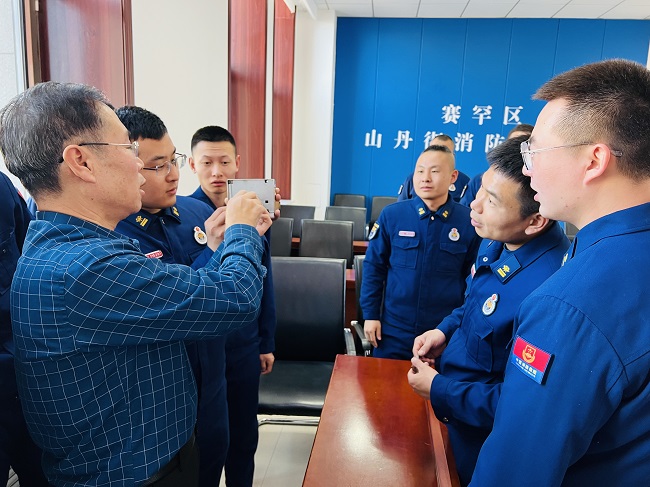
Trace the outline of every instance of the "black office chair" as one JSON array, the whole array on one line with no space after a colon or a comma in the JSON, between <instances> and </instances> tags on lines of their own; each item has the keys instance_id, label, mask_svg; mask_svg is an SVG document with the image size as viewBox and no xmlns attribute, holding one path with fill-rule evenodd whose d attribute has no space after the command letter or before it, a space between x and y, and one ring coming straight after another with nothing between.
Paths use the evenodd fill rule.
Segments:
<instances>
[{"instance_id":1,"label":"black office chair","mask_svg":"<svg viewBox=\"0 0 650 487\"><path fill-rule=\"evenodd\" d=\"M280 209L281 217L286 218L294 218L293 226L292 237L300 237L301 231L301 223L303 219L313 219L315 214L315 206L287 205L282 205Z\"/></svg>"},{"instance_id":2,"label":"black office chair","mask_svg":"<svg viewBox=\"0 0 650 487\"><path fill-rule=\"evenodd\" d=\"M366 196L359 194L335 194L334 199L334 206L364 207L365 209L366 205Z\"/></svg>"},{"instance_id":3,"label":"black office chair","mask_svg":"<svg viewBox=\"0 0 650 487\"><path fill-rule=\"evenodd\" d=\"M364 329L364 323L363 312L360 303L361 288L362 280L363 266L365 255L355 255L354 258L353 268L355 272L355 291L357 315L357 319L351 322L351 327L354 331L355 347L357 351L362 351L365 356L372 356L372 344L365 338Z\"/></svg>"},{"instance_id":4,"label":"black office chair","mask_svg":"<svg viewBox=\"0 0 650 487\"><path fill-rule=\"evenodd\" d=\"M285 256L287 257L291 255L293 223L293 218L280 217L280 218L273 222L271 229L270 247L271 255L274 256Z\"/></svg>"},{"instance_id":5,"label":"black office chair","mask_svg":"<svg viewBox=\"0 0 650 487\"><path fill-rule=\"evenodd\" d=\"M371 215L368 223L366 227L366 235L371 231L374 224L378 219L381 212L385 207L397 201L396 197L377 196L373 197L371 207Z\"/></svg>"},{"instance_id":6,"label":"black office chair","mask_svg":"<svg viewBox=\"0 0 650 487\"><path fill-rule=\"evenodd\" d=\"M275 362L271 374L261 376L259 398L259 414L294 416L320 416L336 355L344 353L356 355L353 338L349 329L345 328L345 261L341 259L304 258L299 257L273 257L272 261L277 323L275 338ZM259 424L280 423L317 424L317 420L303 420L264 418Z\"/></svg>"},{"instance_id":7,"label":"black office chair","mask_svg":"<svg viewBox=\"0 0 650 487\"><path fill-rule=\"evenodd\" d=\"M353 224L353 240L365 240L366 234L366 208L339 206L327 206L325 213L325 220L338 221L351 221Z\"/></svg>"},{"instance_id":8,"label":"black office chair","mask_svg":"<svg viewBox=\"0 0 650 487\"><path fill-rule=\"evenodd\" d=\"M305 218L302 223L302 230L300 242L299 255L303 257L338 258L346 259L348 267L352 268L353 256L353 222L344 221L310 220Z\"/></svg>"},{"instance_id":9,"label":"black office chair","mask_svg":"<svg viewBox=\"0 0 650 487\"><path fill-rule=\"evenodd\" d=\"M370 221L373 222L377 221L381 212L383 208L397 201L397 197L380 196L376 196L372 198L371 208L371 212Z\"/></svg>"}]
</instances>

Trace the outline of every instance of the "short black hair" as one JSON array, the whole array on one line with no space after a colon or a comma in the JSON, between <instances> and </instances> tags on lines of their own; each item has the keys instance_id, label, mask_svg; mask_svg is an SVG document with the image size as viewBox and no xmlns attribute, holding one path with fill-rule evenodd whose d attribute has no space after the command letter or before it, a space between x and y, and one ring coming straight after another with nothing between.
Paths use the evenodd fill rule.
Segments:
<instances>
[{"instance_id":1,"label":"short black hair","mask_svg":"<svg viewBox=\"0 0 650 487\"><path fill-rule=\"evenodd\" d=\"M530 137L534 128L534 126L529 124L521 123L512 128L508 133L506 138L510 138L512 134L517 132L521 132L525 133Z\"/></svg>"},{"instance_id":2,"label":"short black hair","mask_svg":"<svg viewBox=\"0 0 650 487\"><path fill-rule=\"evenodd\" d=\"M454 140L449 135L442 133L435 135L431 140L439 139L445 141L449 141L453 142Z\"/></svg>"},{"instance_id":3,"label":"short black hair","mask_svg":"<svg viewBox=\"0 0 650 487\"><path fill-rule=\"evenodd\" d=\"M618 156L617 166L623 175L636 181L650 178L650 84L650 72L645 66L635 62L621 59L611 59L581 66L556 76L542 86L532 98L547 101L562 99L566 102L563 112L551 129L567 143L606 143L613 149L622 151L622 155Z\"/></svg>"},{"instance_id":4,"label":"short black hair","mask_svg":"<svg viewBox=\"0 0 650 487\"><path fill-rule=\"evenodd\" d=\"M228 142L232 144L235 150L235 154L237 154L237 148L235 140L232 134L225 128L218 126L206 126L197 130L192 137L191 142L191 149L192 151L199 142Z\"/></svg>"},{"instance_id":5,"label":"short black hair","mask_svg":"<svg viewBox=\"0 0 650 487\"><path fill-rule=\"evenodd\" d=\"M134 141L140 139L147 139L160 140L169 132L161 119L153 113L143 108L136 106L124 106L114 111L122 123L128 129L130 141Z\"/></svg>"},{"instance_id":6,"label":"short black hair","mask_svg":"<svg viewBox=\"0 0 650 487\"><path fill-rule=\"evenodd\" d=\"M435 151L447 153L453 155L453 152L447 147L442 145L434 144L429 146L421 153L423 153L431 151Z\"/></svg>"},{"instance_id":7,"label":"short black hair","mask_svg":"<svg viewBox=\"0 0 650 487\"><path fill-rule=\"evenodd\" d=\"M519 187L517 197L520 204L520 214L523 219L539 212L540 203L534 200L535 192L530 185L530 177L524 175L522 171L523 161L520 150L521 143L527 140L529 136L523 135L508 139L487 153L487 159L490 166L496 172L517 183Z\"/></svg>"}]
</instances>

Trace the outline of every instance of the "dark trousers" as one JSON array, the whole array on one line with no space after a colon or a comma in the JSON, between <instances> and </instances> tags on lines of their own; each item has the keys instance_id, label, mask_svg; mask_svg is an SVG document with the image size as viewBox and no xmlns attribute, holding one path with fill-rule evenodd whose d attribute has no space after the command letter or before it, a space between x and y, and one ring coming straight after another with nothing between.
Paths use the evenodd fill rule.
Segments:
<instances>
[{"instance_id":1,"label":"dark trousers","mask_svg":"<svg viewBox=\"0 0 650 487\"><path fill-rule=\"evenodd\" d=\"M252 487L254 471L254 458L258 442L258 431L257 414L259 398L259 387L261 368L258 343L255 341L243 346L226 349L226 374L230 435L230 442L225 467L226 483L227 487Z\"/></svg>"},{"instance_id":2,"label":"dark trousers","mask_svg":"<svg viewBox=\"0 0 650 487\"><path fill-rule=\"evenodd\" d=\"M385 358L405 360L409 360L413 355L412 351L414 340L417 335L413 332L408 332L386 323L382 321L382 331L381 329L382 340L378 340L378 348L373 349L373 357L378 358Z\"/></svg>"},{"instance_id":3,"label":"dark trousers","mask_svg":"<svg viewBox=\"0 0 650 487\"><path fill-rule=\"evenodd\" d=\"M199 484L199 454L194 435L192 435L190 439L172 459L158 472L152 476L149 480L145 481L142 487L197 487Z\"/></svg>"},{"instance_id":4,"label":"dark trousers","mask_svg":"<svg viewBox=\"0 0 650 487\"><path fill-rule=\"evenodd\" d=\"M467 486L471 480L478 458L481 447L489 435L490 431L477 428L460 423L453 424L449 423L447 427L449 438L454 456L461 486Z\"/></svg>"},{"instance_id":5,"label":"dark trousers","mask_svg":"<svg viewBox=\"0 0 650 487\"><path fill-rule=\"evenodd\" d=\"M196 431L196 437L200 458L200 464L199 483L200 487L218 487L225 463L229 440L225 369L225 336L215 339L189 342L185 343L188 355L196 381L198 394L198 405Z\"/></svg>"},{"instance_id":6,"label":"dark trousers","mask_svg":"<svg viewBox=\"0 0 650 487\"><path fill-rule=\"evenodd\" d=\"M19 399L14 396L11 397L0 397L0 486L6 486L10 465L18 476L21 487L40 487L49 485L41 467L42 452L34 443L28 433L26 424L23 415Z\"/></svg>"}]
</instances>

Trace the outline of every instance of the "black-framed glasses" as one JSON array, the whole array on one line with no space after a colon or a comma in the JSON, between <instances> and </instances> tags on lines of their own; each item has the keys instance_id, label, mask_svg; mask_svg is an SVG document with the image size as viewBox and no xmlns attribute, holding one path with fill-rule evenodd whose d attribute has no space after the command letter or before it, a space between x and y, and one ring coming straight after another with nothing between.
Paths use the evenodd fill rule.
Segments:
<instances>
[{"instance_id":1,"label":"black-framed glasses","mask_svg":"<svg viewBox=\"0 0 650 487\"><path fill-rule=\"evenodd\" d=\"M171 172L171 167L174 166L180 169L185 166L187 155L179 153L175 153L175 157L172 159L161 164L151 167L143 167L142 170L156 171L156 174L161 174L166 175Z\"/></svg>"},{"instance_id":2,"label":"black-framed glasses","mask_svg":"<svg viewBox=\"0 0 650 487\"><path fill-rule=\"evenodd\" d=\"M593 142L576 143L558 146L531 150L530 147L530 139L521 143L520 150L525 168L529 171L531 171L533 166L532 160L532 156L534 153L564 148L568 148L589 145ZM624 154L622 151L610 148L611 153L616 157L620 157Z\"/></svg>"},{"instance_id":3,"label":"black-framed glasses","mask_svg":"<svg viewBox=\"0 0 650 487\"><path fill-rule=\"evenodd\" d=\"M111 146L126 147L130 149L133 153L135 157L138 157L139 149L139 142L135 141L130 143L121 143L99 142L85 142L76 145L81 146ZM64 160L63 156L58 163L62 163Z\"/></svg>"}]
</instances>

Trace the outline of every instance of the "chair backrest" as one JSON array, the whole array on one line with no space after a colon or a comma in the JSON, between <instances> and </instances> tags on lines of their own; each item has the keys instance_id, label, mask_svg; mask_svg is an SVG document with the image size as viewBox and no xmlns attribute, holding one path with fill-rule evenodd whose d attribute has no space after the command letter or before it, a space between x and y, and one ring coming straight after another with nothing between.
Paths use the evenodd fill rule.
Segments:
<instances>
[{"instance_id":1,"label":"chair backrest","mask_svg":"<svg viewBox=\"0 0 650 487\"><path fill-rule=\"evenodd\" d=\"M378 220L380 214L384 207L397 201L397 197L380 196L376 196L372 198L371 214L370 221L374 222Z\"/></svg>"},{"instance_id":2,"label":"chair backrest","mask_svg":"<svg viewBox=\"0 0 650 487\"><path fill-rule=\"evenodd\" d=\"M302 229L299 253L300 257L312 257L346 259L348 267L352 267L353 257L353 226L352 222L346 221L334 221L305 219L302 223Z\"/></svg>"},{"instance_id":3,"label":"chair backrest","mask_svg":"<svg viewBox=\"0 0 650 487\"><path fill-rule=\"evenodd\" d=\"M346 277L345 263L344 259L330 259L295 257L273 257L272 262L277 324L275 338L275 356L277 360L314 361L334 361L336 354L345 352L344 334Z\"/></svg>"},{"instance_id":4,"label":"chair backrest","mask_svg":"<svg viewBox=\"0 0 650 487\"><path fill-rule=\"evenodd\" d=\"M281 217L289 218L293 218L293 230L292 237L300 237L301 231L301 223L303 219L313 219L315 214L315 206L287 205L282 205L280 210L281 212Z\"/></svg>"},{"instance_id":5,"label":"chair backrest","mask_svg":"<svg viewBox=\"0 0 650 487\"><path fill-rule=\"evenodd\" d=\"M334 199L334 206L362 207L365 208L366 206L366 196L359 194L335 194Z\"/></svg>"},{"instance_id":6,"label":"chair backrest","mask_svg":"<svg viewBox=\"0 0 650 487\"><path fill-rule=\"evenodd\" d=\"M355 255L354 258L353 268L355 273L355 292L357 311L357 321L362 325L364 321L362 309L360 305L361 286L362 282L363 265L365 257L365 255Z\"/></svg>"},{"instance_id":7,"label":"chair backrest","mask_svg":"<svg viewBox=\"0 0 650 487\"><path fill-rule=\"evenodd\" d=\"M271 255L274 256L285 256L287 257L291 255L293 224L293 218L280 217L280 218L273 222L271 229L270 247Z\"/></svg>"},{"instance_id":8,"label":"chair backrest","mask_svg":"<svg viewBox=\"0 0 650 487\"><path fill-rule=\"evenodd\" d=\"M342 221L351 221L353 224L353 240L365 240L366 218L366 208L342 206L327 206L325 213L325 220Z\"/></svg>"}]
</instances>

